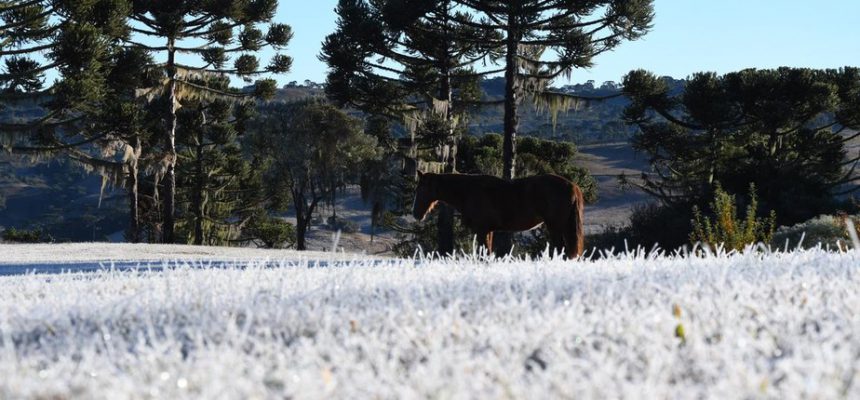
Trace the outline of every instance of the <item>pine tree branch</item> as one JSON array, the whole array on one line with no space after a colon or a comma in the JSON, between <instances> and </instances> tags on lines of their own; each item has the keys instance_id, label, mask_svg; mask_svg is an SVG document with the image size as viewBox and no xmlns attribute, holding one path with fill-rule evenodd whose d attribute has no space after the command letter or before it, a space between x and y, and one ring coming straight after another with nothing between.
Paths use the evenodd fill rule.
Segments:
<instances>
[{"instance_id":1,"label":"pine tree branch","mask_svg":"<svg viewBox=\"0 0 860 400\"><path fill-rule=\"evenodd\" d=\"M160 34L159 33L153 30L154 31L148 31L140 28L132 27L129 29L133 32L134 32L150 36L157 36Z\"/></svg>"},{"instance_id":2,"label":"pine tree branch","mask_svg":"<svg viewBox=\"0 0 860 400\"><path fill-rule=\"evenodd\" d=\"M61 64L56 62L44 66L23 72L19 74L0 74L0 80L4 80L13 79L17 77L24 76L32 74L36 74L47 71L60 65Z\"/></svg>"},{"instance_id":3,"label":"pine tree branch","mask_svg":"<svg viewBox=\"0 0 860 400\"><path fill-rule=\"evenodd\" d=\"M51 146L14 146L10 148L13 153L20 152L26 153L33 152L50 152L70 149L79 147L96 141L106 137L115 132L105 132L93 137L73 143L59 144Z\"/></svg>"},{"instance_id":4,"label":"pine tree branch","mask_svg":"<svg viewBox=\"0 0 860 400\"><path fill-rule=\"evenodd\" d=\"M137 48L150 51L168 51L170 47L164 46L149 46L132 40L128 40L125 42L129 44L122 46L128 48Z\"/></svg>"},{"instance_id":5,"label":"pine tree branch","mask_svg":"<svg viewBox=\"0 0 860 400\"><path fill-rule=\"evenodd\" d=\"M216 95L235 98L246 98L251 97L251 94L239 93L234 93L226 92L215 89L202 85L201 85L184 80L180 79L174 79L179 83L192 87L196 89L203 90Z\"/></svg>"},{"instance_id":6,"label":"pine tree branch","mask_svg":"<svg viewBox=\"0 0 860 400\"><path fill-rule=\"evenodd\" d=\"M42 3L45 0L32 0L19 3L15 4L11 2L0 5L0 12L4 12L13 11L21 9Z\"/></svg>"},{"instance_id":7,"label":"pine tree branch","mask_svg":"<svg viewBox=\"0 0 860 400\"><path fill-rule=\"evenodd\" d=\"M202 25L192 29L188 29L182 32L182 37L199 37L206 36L228 31L240 26L242 26L245 24L238 22L233 23L218 29L213 29L203 32L198 31L207 25Z\"/></svg>"},{"instance_id":8,"label":"pine tree branch","mask_svg":"<svg viewBox=\"0 0 860 400\"><path fill-rule=\"evenodd\" d=\"M0 26L0 32L6 31L12 29L17 28L46 17L52 14L56 9L52 7L47 10L41 13L23 20L19 21L9 24Z\"/></svg>"},{"instance_id":9,"label":"pine tree branch","mask_svg":"<svg viewBox=\"0 0 860 400\"><path fill-rule=\"evenodd\" d=\"M30 53L38 52L52 48L56 44L52 43L51 44L47 44L39 46L27 48L23 48L15 50L6 50L0 51L0 56L6 56L23 54Z\"/></svg>"}]
</instances>

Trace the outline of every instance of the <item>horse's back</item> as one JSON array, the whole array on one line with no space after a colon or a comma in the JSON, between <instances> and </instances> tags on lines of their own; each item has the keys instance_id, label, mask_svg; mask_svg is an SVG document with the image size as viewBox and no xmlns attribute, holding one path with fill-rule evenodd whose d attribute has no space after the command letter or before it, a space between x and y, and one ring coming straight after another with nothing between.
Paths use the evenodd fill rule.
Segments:
<instances>
[{"instance_id":1,"label":"horse's back","mask_svg":"<svg viewBox=\"0 0 860 400\"><path fill-rule=\"evenodd\" d=\"M566 218L574 195L574 184L562 177L546 174L506 181L498 178L488 181L489 190L485 190L485 200L488 207L494 209L495 215L499 218L498 225L500 230L527 230L533 228L548 219Z\"/></svg>"},{"instance_id":2,"label":"horse's back","mask_svg":"<svg viewBox=\"0 0 860 400\"><path fill-rule=\"evenodd\" d=\"M551 174L544 174L518 179L511 182L518 187L518 190L522 191L527 197L541 197L547 200L554 202L561 200L571 200L574 193L576 185L567 179L557 175Z\"/></svg>"}]
</instances>

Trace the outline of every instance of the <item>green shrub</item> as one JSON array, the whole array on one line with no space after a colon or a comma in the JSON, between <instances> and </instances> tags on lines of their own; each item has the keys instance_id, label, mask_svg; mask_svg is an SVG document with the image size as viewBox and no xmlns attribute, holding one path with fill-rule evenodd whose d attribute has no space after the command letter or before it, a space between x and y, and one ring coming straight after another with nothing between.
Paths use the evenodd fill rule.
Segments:
<instances>
[{"instance_id":1,"label":"green shrub","mask_svg":"<svg viewBox=\"0 0 860 400\"><path fill-rule=\"evenodd\" d=\"M265 248L289 248L294 246L296 242L296 233L295 228L292 224L281 219L264 214L260 214L254 216L245 231L246 239L252 241Z\"/></svg>"},{"instance_id":2,"label":"green shrub","mask_svg":"<svg viewBox=\"0 0 860 400\"><path fill-rule=\"evenodd\" d=\"M775 249L782 249L793 250L799 248L808 249L820 246L834 250L846 250L851 242L846 223L847 215L833 215L822 215L802 223L791 226L780 227L775 233L771 243ZM858 224L855 216L855 231Z\"/></svg>"},{"instance_id":3,"label":"green shrub","mask_svg":"<svg viewBox=\"0 0 860 400\"><path fill-rule=\"evenodd\" d=\"M53 237L40 229L28 230L10 228L2 232L2 238L4 241L16 243L46 243L53 242Z\"/></svg>"},{"instance_id":4,"label":"green shrub","mask_svg":"<svg viewBox=\"0 0 860 400\"><path fill-rule=\"evenodd\" d=\"M671 207L655 203L652 203L635 207L630 218L630 223L628 241L628 247L632 249L640 246L650 250L656 246L666 250L674 250L687 244L691 230L690 222L692 215L689 208ZM621 246L615 248L623 248L623 242Z\"/></svg>"},{"instance_id":5,"label":"green shrub","mask_svg":"<svg viewBox=\"0 0 860 400\"><path fill-rule=\"evenodd\" d=\"M768 218L757 218L758 203L754 185L750 184L750 199L745 218L741 221L738 217L736 200L735 196L729 194L717 186L711 208L713 219L703 216L698 207L693 207L693 231L690 236L691 243L703 243L713 247L721 245L727 250L741 250L747 245L760 242L770 243L773 237L776 223L776 214L772 210Z\"/></svg>"}]
</instances>

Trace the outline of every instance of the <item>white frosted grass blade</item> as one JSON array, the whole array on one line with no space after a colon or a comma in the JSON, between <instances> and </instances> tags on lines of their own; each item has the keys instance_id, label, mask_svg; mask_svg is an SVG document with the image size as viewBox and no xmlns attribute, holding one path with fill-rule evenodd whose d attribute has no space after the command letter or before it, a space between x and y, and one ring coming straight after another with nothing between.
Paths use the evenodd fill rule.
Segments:
<instances>
[{"instance_id":1,"label":"white frosted grass blade","mask_svg":"<svg viewBox=\"0 0 860 400\"><path fill-rule=\"evenodd\" d=\"M849 236L853 244L855 250L860 250L860 239L858 236L856 228L852 218L849 217L845 219Z\"/></svg>"}]
</instances>

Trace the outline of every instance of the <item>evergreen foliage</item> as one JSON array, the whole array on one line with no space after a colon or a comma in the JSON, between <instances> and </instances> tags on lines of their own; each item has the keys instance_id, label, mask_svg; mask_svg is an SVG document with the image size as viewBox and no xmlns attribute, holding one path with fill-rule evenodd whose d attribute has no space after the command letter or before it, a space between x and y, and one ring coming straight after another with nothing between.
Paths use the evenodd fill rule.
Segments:
<instances>
[{"instance_id":1,"label":"evergreen foliage","mask_svg":"<svg viewBox=\"0 0 860 400\"><path fill-rule=\"evenodd\" d=\"M282 219L270 216L263 212L254 215L250 221L246 229L242 230L245 237L242 241L250 241L264 248L290 248L296 245L296 234L295 227Z\"/></svg>"},{"instance_id":2,"label":"evergreen foliage","mask_svg":"<svg viewBox=\"0 0 860 400\"><path fill-rule=\"evenodd\" d=\"M238 127L250 116L244 113L245 107L220 100L187 103L179 113L178 127L185 134L177 144L179 160L178 203L179 208L178 232L180 237L193 244L224 245L239 237L241 227L262 207L262 188L251 184L260 172L252 167L252 160L246 155L241 146Z\"/></svg>"},{"instance_id":3,"label":"evergreen foliage","mask_svg":"<svg viewBox=\"0 0 860 400\"><path fill-rule=\"evenodd\" d=\"M127 238L134 242L144 237L169 242L176 241L174 230L175 218L178 109L215 100L240 102L252 97L266 98L274 93L274 80L258 80L252 91L239 91L225 86L231 75L247 80L264 73L282 73L290 70L291 58L276 53L263 68L254 53L268 46L278 50L286 46L293 34L288 26L272 22L277 0L138 1L134 0L53 1L27 0L0 6L1 31L5 33L0 53L7 69L0 76L0 89L4 94L0 108L7 104L28 102L40 105L46 112L26 120L0 124L2 147L40 159L65 154L89 170L97 172L108 182L126 185L129 192L130 223ZM145 170L155 183L144 200L140 198L141 170ZM55 70L61 79L45 91L42 85L44 73ZM178 140L188 142L184 132L179 132ZM262 24L268 24L268 32L261 31Z\"/></svg>"},{"instance_id":4,"label":"evergreen foliage","mask_svg":"<svg viewBox=\"0 0 860 400\"><path fill-rule=\"evenodd\" d=\"M145 90L148 97L165 97L161 114L166 122L158 134L163 141L161 166L158 175L162 177L163 219L162 240L168 243L175 242L175 214L177 146L177 128L177 111L187 102L202 99L238 100L254 96L264 98L273 95L274 83L270 80L258 81L253 92L239 92L199 83L209 80L209 76L237 76L250 82L254 76L266 73L283 73L288 71L293 61L287 56L277 52L264 68L254 54L267 46L279 50L287 45L293 34L289 26L272 22L278 4L277 0L240 0L230 1L212 0L190 1L160 0L134 0L129 18L131 35L124 39L125 45L150 52L156 60L150 67L158 70L162 76L160 84ZM263 24L269 24L265 34L259 26ZM161 43L155 46L148 43Z\"/></svg>"},{"instance_id":5,"label":"evergreen foliage","mask_svg":"<svg viewBox=\"0 0 860 400\"><path fill-rule=\"evenodd\" d=\"M7 229L2 232L2 240L6 242L17 243L48 243L53 242L53 238L48 234L39 229L29 230L17 229L13 227Z\"/></svg>"},{"instance_id":6,"label":"evergreen foliage","mask_svg":"<svg viewBox=\"0 0 860 400\"><path fill-rule=\"evenodd\" d=\"M781 225L800 222L831 209L835 196L845 193L845 186L860 179L855 172L860 156L847 154L845 144L859 135L850 131L860 127L859 108L860 74L857 69L823 70L782 68L774 70L746 70L721 76L711 73L699 73L690 78L683 92L677 95L670 94L665 82L646 71L633 71L625 77L624 90L632 102L625 115L628 122L641 128L633 138L634 148L647 154L653 167L653 174L643 174L643 189L671 208L678 210L704 205L713 195L716 181L730 194L743 193L751 183L757 187L763 208L775 210Z\"/></svg>"}]
</instances>

